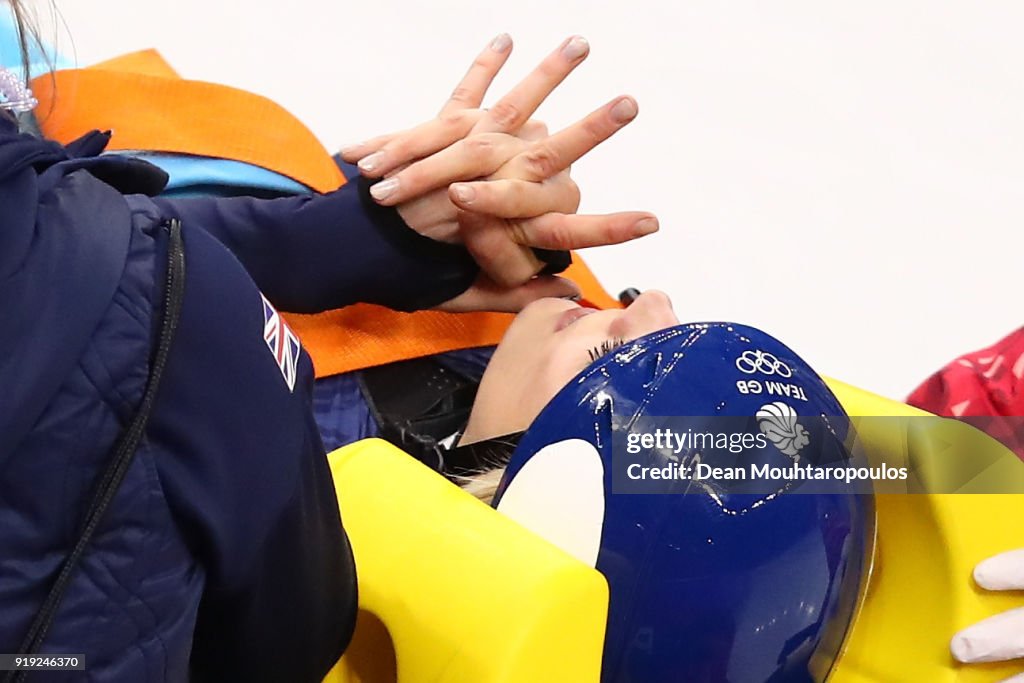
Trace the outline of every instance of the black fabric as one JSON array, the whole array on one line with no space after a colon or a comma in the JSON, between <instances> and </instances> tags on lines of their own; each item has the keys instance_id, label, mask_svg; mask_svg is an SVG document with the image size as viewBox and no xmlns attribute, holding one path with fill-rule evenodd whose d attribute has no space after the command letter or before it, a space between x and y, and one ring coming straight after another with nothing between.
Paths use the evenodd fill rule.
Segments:
<instances>
[{"instance_id":1,"label":"black fabric","mask_svg":"<svg viewBox=\"0 0 1024 683\"><path fill-rule=\"evenodd\" d=\"M444 366L431 356L370 368L359 373L360 388L380 431L380 436L430 467L448 476L461 476L467 474L466 464L448 459L440 442L462 430L466 426L479 383Z\"/></svg>"},{"instance_id":2,"label":"black fabric","mask_svg":"<svg viewBox=\"0 0 1024 683\"><path fill-rule=\"evenodd\" d=\"M468 421L478 387L478 380L459 373L446 366L436 357L427 357L371 368L360 372L358 376L360 388L380 431L380 437L395 445L436 471L456 481L506 464L524 432L519 432L467 445L451 446L458 440Z\"/></svg>"},{"instance_id":3,"label":"black fabric","mask_svg":"<svg viewBox=\"0 0 1024 683\"><path fill-rule=\"evenodd\" d=\"M461 245L444 243L424 236L409 227L394 208L379 205L368 191L377 181L360 176L358 180L359 195L363 210L393 247L406 254L433 264L439 277L437 281L443 281L445 286L435 288L433 292L418 296L414 293L409 294L414 301L405 305L401 310L418 310L432 308L459 295L469 288L476 279L479 269L469 252Z\"/></svg>"},{"instance_id":4,"label":"black fabric","mask_svg":"<svg viewBox=\"0 0 1024 683\"><path fill-rule=\"evenodd\" d=\"M571 252L567 251L553 250L537 248L533 248L532 250L537 258L546 264L544 268L540 271L539 275L554 275L563 272L571 265L572 261Z\"/></svg>"}]
</instances>

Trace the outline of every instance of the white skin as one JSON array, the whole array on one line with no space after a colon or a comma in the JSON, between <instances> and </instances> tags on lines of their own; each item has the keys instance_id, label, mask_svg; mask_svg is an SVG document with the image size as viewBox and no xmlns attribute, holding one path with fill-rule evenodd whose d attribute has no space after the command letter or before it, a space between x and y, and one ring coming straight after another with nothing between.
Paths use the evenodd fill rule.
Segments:
<instances>
[{"instance_id":1,"label":"white skin","mask_svg":"<svg viewBox=\"0 0 1024 683\"><path fill-rule=\"evenodd\" d=\"M518 314L497 348L483 376L465 433L460 443L466 444L526 429L555 394L592 361L589 351L620 342L627 342L655 331L680 324L668 296L661 291L649 290L642 294L626 309L600 310L582 307L569 300L546 298L531 303Z\"/></svg>"},{"instance_id":2,"label":"white skin","mask_svg":"<svg viewBox=\"0 0 1024 683\"><path fill-rule=\"evenodd\" d=\"M370 192L379 204L395 207L412 229L436 240L464 244L483 271L468 291L438 307L449 312L480 310L518 311L529 302L541 298L578 294L578 287L567 279L551 276L534 277L543 268L530 247L561 250L620 243L658 231L658 221L651 213L634 211L592 216L576 215L580 194L568 172L569 166L634 119L638 110L635 99L620 95L574 124L554 134L530 118L547 96L589 55L589 44L577 35L566 40L517 85L488 109L479 109L488 88L512 50L511 38L504 34L493 41L479 55L436 118L407 131L379 137L341 150L344 160L359 164L362 175L382 179Z\"/></svg>"}]
</instances>

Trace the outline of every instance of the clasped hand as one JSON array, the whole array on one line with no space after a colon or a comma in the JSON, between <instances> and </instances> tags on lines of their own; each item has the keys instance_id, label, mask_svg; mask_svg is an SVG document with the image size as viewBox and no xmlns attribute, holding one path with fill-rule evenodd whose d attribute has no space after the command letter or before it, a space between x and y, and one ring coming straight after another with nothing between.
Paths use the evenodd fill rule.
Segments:
<instances>
[{"instance_id":1,"label":"clasped hand","mask_svg":"<svg viewBox=\"0 0 1024 683\"><path fill-rule=\"evenodd\" d=\"M570 165L633 120L638 112L636 102L629 96L619 96L565 129L551 135L544 125L529 118L547 97L587 56L590 48L582 37L570 37L490 109L479 109L487 90L511 52L511 40L505 35L497 37L476 59L436 118L409 130L379 137L342 150L343 159L357 164L365 176L382 179L370 190L379 204L396 207L409 226L434 240L463 243L481 267L481 275L470 290L439 307L445 310L518 310L540 296L578 296L577 286L560 277L535 277L543 266L531 248L564 250L619 243L657 231L658 221L651 213L634 211L592 216L575 216L581 193L569 174Z\"/></svg>"}]
</instances>

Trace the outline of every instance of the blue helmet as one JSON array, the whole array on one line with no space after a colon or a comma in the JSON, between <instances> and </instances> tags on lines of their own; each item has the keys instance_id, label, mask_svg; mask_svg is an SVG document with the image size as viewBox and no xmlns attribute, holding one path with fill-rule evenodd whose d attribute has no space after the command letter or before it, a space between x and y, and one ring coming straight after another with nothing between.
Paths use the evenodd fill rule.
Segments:
<instances>
[{"instance_id":1,"label":"blue helmet","mask_svg":"<svg viewBox=\"0 0 1024 683\"><path fill-rule=\"evenodd\" d=\"M668 681L749 683L824 680L838 654L858 600L872 531L873 505L864 483L836 478L823 482L782 481L789 465L845 469L851 462L849 420L821 378L789 348L757 329L735 324L682 324L628 343L590 365L551 401L523 435L498 489L495 506L599 569L609 582L610 600L601 681L623 683ZM761 481L729 481L729 469L776 468ZM724 434L729 438L718 444L683 444L680 435ZM720 477L696 478L697 465L719 468Z\"/></svg>"}]
</instances>

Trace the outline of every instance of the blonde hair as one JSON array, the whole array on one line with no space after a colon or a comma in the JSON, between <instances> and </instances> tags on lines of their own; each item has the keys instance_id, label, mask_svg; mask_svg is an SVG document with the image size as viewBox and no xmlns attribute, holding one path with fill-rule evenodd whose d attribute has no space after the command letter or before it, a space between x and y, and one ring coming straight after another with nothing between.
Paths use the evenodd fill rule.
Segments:
<instances>
[{"instance_id":1,"label":"blonde hair","mask_svg":"<svg viewBox=\"0 0 1024 683\"><path fill-rule=\"evenodd\" d=\"M475 475L464 477L462 479L461 487L468 492L487 504L491 504L496 493L499 484L505 471L505 467L499 467L493 469L487 470Z\"/></svg>"}]
</instances>

